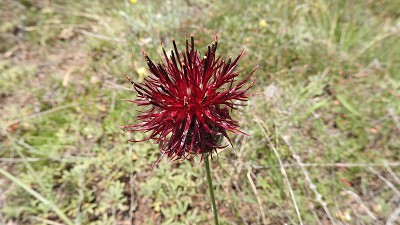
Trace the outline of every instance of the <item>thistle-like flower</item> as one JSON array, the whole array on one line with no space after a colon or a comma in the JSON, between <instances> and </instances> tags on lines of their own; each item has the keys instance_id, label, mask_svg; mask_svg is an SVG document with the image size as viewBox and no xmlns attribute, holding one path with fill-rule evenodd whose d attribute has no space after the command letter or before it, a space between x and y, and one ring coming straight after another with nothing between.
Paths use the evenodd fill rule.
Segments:
<instances>
[{"instance_id":1,"label":"thistle-like flower","mask_svg":"<svg viewBox=\"0 0 400 225\"><path fill-rule=\"evenodd\" d=\"M202 58L195 48L193 35L189 41L186 37L186 51L179 53L175 41L169 57L162 46L164 61L154 64L145 52L142 52L147 62L151 75L144 80L143 84L137 84L128 77L138 95L136 100L127 100L141 106L152 106L138 117L141 123L121 127L127 131L133 132L137 131L150 132L150 136L143 141L152 139L160 145L161 157L167 155L170 159L179 158L190 158L199 154L203 157L221 147L220 143L222 138L226 137L230 142L227 132L240 133L238 122L231 118L229 112L236 109L246 101L248 97L247 91L253 85L254 81L245 89L244 86L258 66L242 81L236 82L235 78L240 74L235 70L242 55L243 51L233 60L230 58L226 61L216 56L217 44L217 37Z\"/></svg>"}]
</instances>

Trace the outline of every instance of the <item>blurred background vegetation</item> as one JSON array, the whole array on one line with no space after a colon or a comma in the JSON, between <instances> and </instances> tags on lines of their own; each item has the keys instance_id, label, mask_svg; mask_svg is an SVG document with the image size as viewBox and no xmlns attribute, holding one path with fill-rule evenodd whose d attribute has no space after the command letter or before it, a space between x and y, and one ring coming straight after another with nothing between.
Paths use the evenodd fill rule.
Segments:
<instances>
[{"instance_id":1,"label":"blurred background vegetation","mask_svg":"<svg viewBox=\"0 0 400 225\"><path fill-rule=\"evenodd\" d=\"M204 52L215 34L219 35L219 53L224 56L237 55L244 48L245 54L238 68L243 77L256 65L261 64L255 75L257 80L252 92L258 94L250 99L248 106L235 113L244 131L252 136L233 136L235 149L223 149L212 163L221 224L313 224L397 224L400 216L400 11L398 0L344 0L330 1L314 0L226 1L162 0L148 1L140 0L122 1L0 0L0 224L122 224L211 224L212 218L203 169L198 160L181 162L164 160L154 169L150 168L159 156L158 146L149 142L131 144L126 141L131 138L143 138L143 134L126 134L116 126L136 123L135 106L122 100L136 98L124 74L140 81L149 74L140 52L144 50L156 61L160 60L160 41L164 42L169 50L174 37L182 48L185 34L195 34L197 48Z\"/></svg>"}]
</instances>

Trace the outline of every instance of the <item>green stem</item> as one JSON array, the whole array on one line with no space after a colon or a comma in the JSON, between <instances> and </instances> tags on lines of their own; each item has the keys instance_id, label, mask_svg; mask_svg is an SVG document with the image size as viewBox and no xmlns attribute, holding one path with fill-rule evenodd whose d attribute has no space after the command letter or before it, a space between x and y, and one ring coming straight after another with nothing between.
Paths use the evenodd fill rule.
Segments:
<instances>
[{"instance_id":1,"label":"green stem","mask_svg":"<svg viewBox=\"0 0 400 225\"><path fill-rule=\"evenodd\" d=\"M215 199L213 187L211 176L211 174L209 162L208 156L209 155L205 156L204 162L205 166L207 179L210 195L212 206L213 213L214 217L215 225L218 225L218 214Z\"/></svg>"}]
</instances>

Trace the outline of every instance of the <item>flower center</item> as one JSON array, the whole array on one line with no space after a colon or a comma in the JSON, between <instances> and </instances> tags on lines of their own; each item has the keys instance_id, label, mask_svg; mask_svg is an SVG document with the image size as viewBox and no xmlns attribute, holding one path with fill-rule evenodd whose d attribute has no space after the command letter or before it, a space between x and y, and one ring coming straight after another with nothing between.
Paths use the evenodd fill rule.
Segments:
<instances>
[{"instance_id":1,"label":"flower center","mask_svg":"<svg viewBox=\"0 0 400 225\"><path fill-rule=\"evenodd\" d=\"M192 98L184 97L184 108L190 110L199 110L201 107L200 100L199 102L196 98Z\"/></svg>"}]
</instances>

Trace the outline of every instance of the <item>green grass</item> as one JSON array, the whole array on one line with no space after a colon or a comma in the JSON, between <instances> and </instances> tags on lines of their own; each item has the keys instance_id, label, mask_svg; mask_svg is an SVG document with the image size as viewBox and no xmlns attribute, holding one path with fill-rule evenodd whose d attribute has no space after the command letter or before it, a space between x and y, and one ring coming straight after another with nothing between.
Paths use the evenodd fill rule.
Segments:
<instances>
[{"instance_id":1,"label":"green grass","mask_svg":"<svg viewBox=\"0 0 400 225\"><path fill-rule=\"evenodd\" d=\"M140 50L145 50L156 61L160 60L160 41L164 42L167 49L172 49L171 40L175 38L181 47L186 34L195 34L197 48L205 50L216 34L219 38L220 55L235 56L242 48L246 52L238 68L243 77L259 63L260 67L255 75L256 85L251 91L258 94L251 98L247 106L233 114L250 137L233 136L235 150L228 148L218 153L218 161L211 162L221 224L299 224L299 216L304 224L384 224L398 205L400 166L400 14L395 0L357 1L219 1L211 3L207 1L119 1L22 1L0 0L0 173L0 224L57 224L61 223L94 224L210 224L212 217L204 171L197 158L192 162L163 161L154 169L150 168L159 156L158 146L151 143L127 143L130 138L141 139L145 134L126 134L116 126L135 123L137 114L135 106L122 100L135 98L135 94L123 74L140 81L148 74ZM287 179L283 176L277 155L283 164Z\"/></svg>"}]
</instances>

